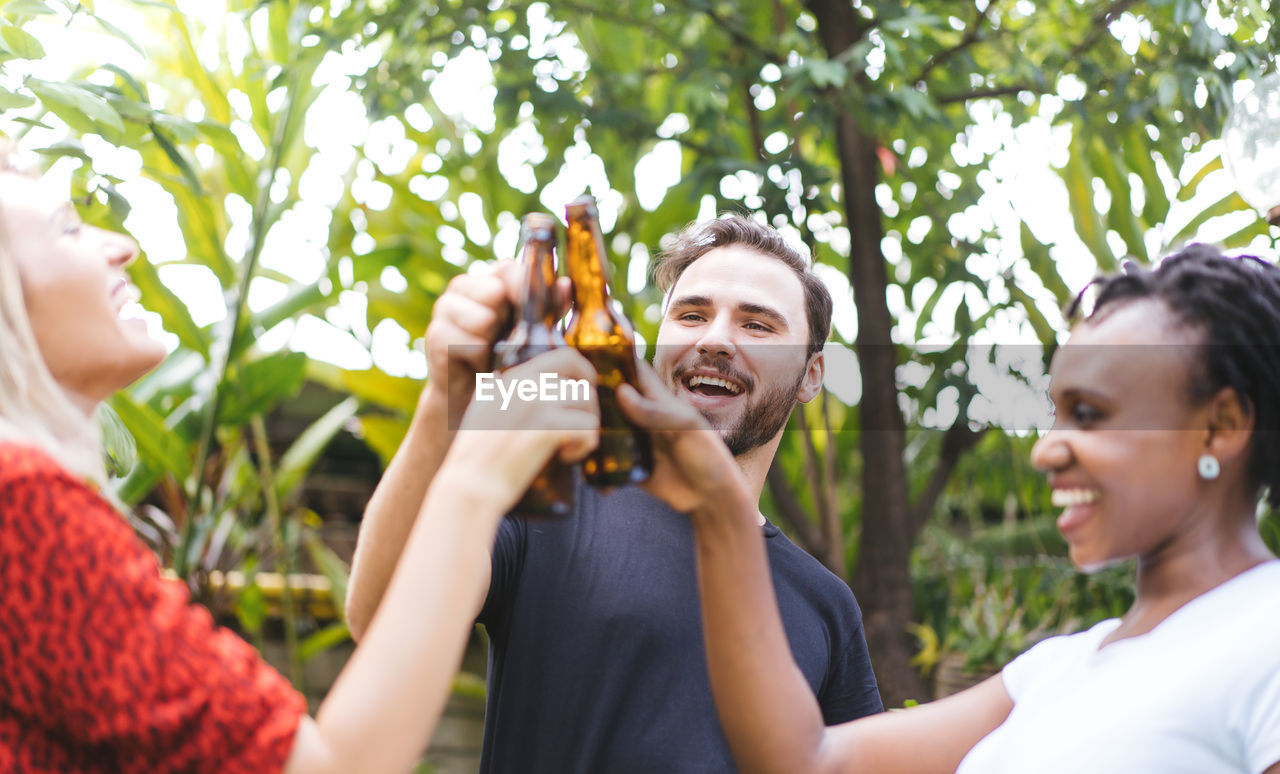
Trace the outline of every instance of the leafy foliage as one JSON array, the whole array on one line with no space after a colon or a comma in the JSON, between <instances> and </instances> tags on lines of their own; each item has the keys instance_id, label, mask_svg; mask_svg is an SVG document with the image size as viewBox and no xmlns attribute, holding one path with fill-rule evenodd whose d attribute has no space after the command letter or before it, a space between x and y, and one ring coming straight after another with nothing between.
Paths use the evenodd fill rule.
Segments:
<instances>
[{"instance_id":1,"label":"leafy foliage","mask_svg":"<svg viewBox=\"0 0 1280 774\"><path fill-rule=\"evenodd\" d=\"M111 403L136 440L138 461L118 490L127 503L158 502L182 536L169 549L182 575L298 550L306 519L289 504L318 449L355 416L366 441L386 460L402 439L421 381L412 369L342 368L258 345L268 333L319 319L369 351L384 333L416 341L449 279L481 261L513 254L517 218L527 210L552 210L588 188L601 201L618 295L645 341L657 332L659 293L639 279L665 236L698 217L732 208L752 212L809 247L842 308L829 358L856 362L861 375L797 413L769 481L771 506L802 544L856 586L893 706L916 690L905 672L909 617L932 615L903 592L915 535L931 521L967 518L976 535L992 512L1035 524L1048 499L1022 461L1030 425L1000 418L1003 391L981 376L996 368L1005 384L1031 390L1065 327L1059 310L1091 272L1156 257L1187 240L1215 234L1227 246L1274 250L1274 234L1226 188L1212 146L1237 83L1273 67L1280 37L1269 2L1012 0L957 2L646 0L541 2L233 0L215 23L158 0L133 0L163 40L135 40L83 2L12 0L0 7L0 115L51 159L78 159L76 186L98 222L119 225L129 213L120 178L99 171L99 143L137 150L143 177L161 186L176 208L186 254L136 261L132 278L177 344L167 364ZM27 72L46 47L31 29L51 21L71 27L88 24L147 53L145 67L102 65L53 79ZM273 450L260 421L307 378L351 394L288 450ZM228 311L221 320L199 323L170 282L175 267L204 267L215 279ZM281 270L280 254L314 250L323 266L304 281ZM1025 147L1045 136L1052 173L1027 183ZM353 116L351 126L317 127L335 103ZM249 307L253 287L271 287L275 304ZM1027 346L1018 366L996 350ZM917 600L932 581L917 567ZM975 595L959 589L950 607Z\"/></svg>"}]
</instances>

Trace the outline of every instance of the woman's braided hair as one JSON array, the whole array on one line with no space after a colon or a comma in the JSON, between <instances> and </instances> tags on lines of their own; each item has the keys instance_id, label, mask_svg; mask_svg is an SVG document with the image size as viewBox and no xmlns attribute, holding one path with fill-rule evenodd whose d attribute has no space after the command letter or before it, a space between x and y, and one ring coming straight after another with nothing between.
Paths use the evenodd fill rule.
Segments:
<instances>
[{"instance_id":1,"label":"woman's braided hair","mask_svg":"<svg viewBox=\"0 0 1280 774\"><path fill-rule=\"evenodd\" d=\"M1087 317L1098 315L1105 307L1136 299L1159 299L1185 324L1204 333L1201 367L1192 369L1189 382L1192 401L1205 400L1228 386L1255 421L1247 472L1256 488L1267 487L1267 501L1274 507L1280 507L1280 268L1253 255L1225 256L1214 246L1194 243L1150 269L1129 265L1124 273L1096 279L1077 296L1068 310L1068 319L1077 317L1086 290L1096 292L1093 308Z\"/></svg>"}]
</instances>

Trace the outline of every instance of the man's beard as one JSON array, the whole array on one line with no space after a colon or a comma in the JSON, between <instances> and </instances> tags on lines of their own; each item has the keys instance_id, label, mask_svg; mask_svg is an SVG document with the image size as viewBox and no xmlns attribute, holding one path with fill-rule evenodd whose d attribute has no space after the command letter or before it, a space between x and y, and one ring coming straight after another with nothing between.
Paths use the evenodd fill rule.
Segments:
<instances>
[{"instance_id":1,"label":"man's beard","mask_svg":"<svg viewBox=\"0 0 1280 774\"><path fill-rule=\"evenodd\" d=\"M771 387L752 399L737 419L728 427L719 427L711 415L703 414L719 433L734 457L740 457L771 440L785 426L796 403L803 379L803 373L793 384Z\"/></svg>"},{"instance_id":2,"label":"man's beard","mask_svg":"<svg viewBox=\"0 0 1280 774\"><path fill-rule=\"evenodd\" d=\"M757 395L748 397L748 403L736 420L728 420L731 424L726 425L711 412L700 411L704 417L721 436L723 441L735 457L740 457L771 440L787 423L803 383L805 373L803 369L792 384L771 386L763 389ZM681 373L700 367L710 367L732 377L749 388L754 384L754 380L739 372L727 361L717 358L700 357L686 368L680 369ZM676 376L675 380L678 384L684 377Z\"/></svg>"}]
</instances>

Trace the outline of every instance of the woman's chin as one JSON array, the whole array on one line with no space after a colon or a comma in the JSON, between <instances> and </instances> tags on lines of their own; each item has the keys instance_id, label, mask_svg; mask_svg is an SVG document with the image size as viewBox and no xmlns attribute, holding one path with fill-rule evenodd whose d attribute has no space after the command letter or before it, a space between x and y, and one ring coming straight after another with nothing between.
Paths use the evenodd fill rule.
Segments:
<instances>
[{"instance_id":1,"label":"woman's chin","mask_svg":"<svg viewBox=\"0 0 1280 774\"><path fill-rule=\"evenodd\" d=\"M129 357L122 359L118 367L107 385L107 396L134 383L161 364L167 356L167 351L162 343L147 336L144 341L139 342L131 351Z\"/></svg>"},{"instance_id":2,"label":"woman's chin","mask_svg":"<svg viewBox=\"0 0 1280 774\"><path fill-rule=\"evenodd\" d=\"M1083 574L1092 575L1124 562L1126 558L1122 557L1101 556L1093 552L1076 551L1073 547L1070 552L1070 559L1074 566Z\"/></svg>"}]
</instances>

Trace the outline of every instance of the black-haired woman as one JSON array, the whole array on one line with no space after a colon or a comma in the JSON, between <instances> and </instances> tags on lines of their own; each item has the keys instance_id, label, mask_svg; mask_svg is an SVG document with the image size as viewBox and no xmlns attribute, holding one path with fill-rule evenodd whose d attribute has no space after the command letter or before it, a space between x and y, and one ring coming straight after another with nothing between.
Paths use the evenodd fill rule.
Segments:
<instances>
[{"instance_id":1,"label":"black-haired woman","mask_svg":"<svg viewBox=\"0 0 1280 774\"><path fill-rule=\"evenodd\" d=\"M1047 474L1072 561L1086 571L1136 556L1136 601L1126 614L1081 633L1043 641L975 688L927 705L827 728L789 654L751 509L736 507L735 484L726 470L691 509L696 532L706 643L716 704L737 761L744 772L894 772L1155 774L1278 773L1280 761L1280 566L1260 539L1255 515L1262 495L1280 505L1280 269L1253 257L1225 258L1212 247L1192 246L1155 267L1095 281L1096 303L1054 358L1050 376L1056 423L1033 448L1032 462Z\"/></svg>"}]
</instances>

